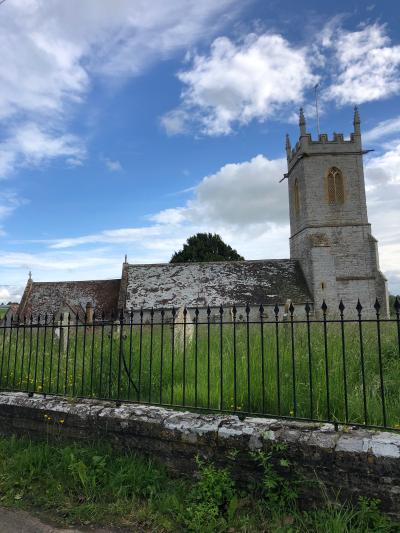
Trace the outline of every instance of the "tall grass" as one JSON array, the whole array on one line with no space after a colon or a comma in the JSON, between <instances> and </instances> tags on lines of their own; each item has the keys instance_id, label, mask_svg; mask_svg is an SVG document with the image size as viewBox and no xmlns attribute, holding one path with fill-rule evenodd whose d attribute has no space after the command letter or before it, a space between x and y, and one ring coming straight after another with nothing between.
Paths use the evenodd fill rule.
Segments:
<instances>
[{"instance_id":1,"label":"tall grass","mask_svg":"<svg viewBox=\"0 0 400 533\"><path fill-rule=\"evenodd\" d=\"M323 322L289 323L248 323L201 324L184 330L182 325L125 324L121 328L114 324L89 328L72 325L65 329L65 339L58 337L54 328L24 326L0 329L0 389L135 401L158 404L324 420L373 425L384 425L394 428L400 425L400 358L397 325L395 321L381 321L380 326L381 347L379 351L377 323L365 322L360 332L359 323L327 323L325 335Z\"/></svg>"}]
</instances>

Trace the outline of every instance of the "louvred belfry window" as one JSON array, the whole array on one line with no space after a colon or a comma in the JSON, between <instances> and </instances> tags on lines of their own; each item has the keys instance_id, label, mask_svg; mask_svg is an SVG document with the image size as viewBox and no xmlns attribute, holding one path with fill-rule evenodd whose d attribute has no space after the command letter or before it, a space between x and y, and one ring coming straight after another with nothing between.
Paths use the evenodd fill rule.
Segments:
<instances>
[{"instance_id":1,"label":"louvred belfry window","mask_svg":"<svg viewBox=\"0 0 400 533\"><path fill-rule=\"evenodd\" d=\"M344 191L343 176L341 171L338 168L334 167L330 169L327 177L328 193L328 202L331 204L340 204L344 203Z\"/></svg>"}]
</instances>

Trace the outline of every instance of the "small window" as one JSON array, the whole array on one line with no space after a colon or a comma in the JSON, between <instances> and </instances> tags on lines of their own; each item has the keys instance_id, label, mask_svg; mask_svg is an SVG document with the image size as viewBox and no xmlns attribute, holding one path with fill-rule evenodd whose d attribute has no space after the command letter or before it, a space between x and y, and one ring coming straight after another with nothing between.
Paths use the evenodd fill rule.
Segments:
<instances>
[{"instance_id":1,"label":"small window","mask_svg":"<svg viewBox=\"0 0 400 533\"><path fill-rule=\"evenodd\" d=\"M331 204L340 204L344 203L344 191L343 176L341 171L338 168L334 167L330 169L327 177L328 201Z\"/></svg>"},{"instance_id":2,"label":"small window","mask_svg":"<svg viewBox=\"0 0 400 533\"><path fill-rule=\"evenodd\" d=\"M295 179L294 186L294 210L296 215L299 215L300 205L299 188L298 181L299 180Z\"/></svg>"}]
</instances>

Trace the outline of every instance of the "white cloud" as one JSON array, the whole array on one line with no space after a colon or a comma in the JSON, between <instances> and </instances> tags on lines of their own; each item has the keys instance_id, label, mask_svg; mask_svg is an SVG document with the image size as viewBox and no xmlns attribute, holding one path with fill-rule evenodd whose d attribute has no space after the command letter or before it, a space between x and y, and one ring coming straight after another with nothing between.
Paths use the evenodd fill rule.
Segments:
<instances>
[{"instance_id":1,"label":"white cloud","mask_svg":"<svg viewBox=\"0 0 400 533\"><path fill-rule=\"evenodd\" d=\"M26 200L18 196L15 192L9 191L2 191L0 194L0 221L11 215L16 209L22 205L26 204L27 202ZM0 226L0 236L5 234Z\"/></svg>"},{"instance_id":2,"label":"white cloud","mask_svg":"<svg viewBox=\"0 0 400 533\"><path fill-rule=\"evenodd\" d=\"M0 48L2 52L0 75L2 82L0 89L0 118L24 111L45 113L62 112L67 101L79 101L90 86L90 75L95 71L114 76L125 76L139 73L155 60L165 58L178 49L188 46L216 30L227 17L220 17L229 7L231 11L235 0L222 0L217 3L211 0L170 0L154 0L150 3L146 0L119 0L107 2L71 0L67 2L31 0L13 0L3 5L1 15Z\"/></svg>"},{"instance_id":3,"label":"white cloud","mask_svg":"<svg viewBox=\"0 0 400 533\"><path fill-rule=\"evenodd\" d=\"M287 190L287 183L278 183L286 170L286 160L282 159L270 160L259 154L249 161L224 165L216 174L204 178L195 190L195 200L190 203L190 209L193 210L195 216L204 216L209 220L237 226L259 223L280 223L288 221Z\"/></svg>"},{"instance_id":4,"label":"white cloud","mask_svg":"<svg viewBox=\"0 0 400 533\"><path fill-rule=\"evenodd\" d=\"M123 169L121 163L117 160L112 160L108 158L106 158L105 161L106 166L109 171L112 172L121 172Z\"/></svg>"},{"instance_id":5,"label":"white cloud","mask_svg":"<svg viewBox=\"0 0 400 533\"><path fill-rule=\"evenodd\" d=\"M331 77L331 84L323 96L327 99L332 99L342 105L367 102L385 98L396 94L400 89L400 45L391 45L391 38L387 35L386 26L375 23L353 32L344 30L338 26L336 18L331 24L327 25L322 33L322 47L332 52L332 57L326 58L325 64L328 68L328 73Z\"/></svg>"},{"instance_id":6,"label":"white cloud","mask_svg":"<svg viewBox=\"0 0 400 533\"><path fill-rule=\"evenodd\" d=\"M153 221L157 223L164 224L169 224L174 225L182 223L186 220L187 216L187 210L184 208L171 208L161 211L154 215L149 216L148 218Z\"/></svg>"},{"instance_id":7,"label":"white cloud","mask_svg":"<svg viewBox=\"0 0 400 533\"><path fill-rule=\"evenodd\" d=\"M381 268L386 274L389 280L389 288L391 292L400 293L400 228L398 222L398 217L400 190L400 140L397 146L381 155L371 157L366 161L365 169L367 192L367 198L369 218L372 225L372 232L378 238Z\"/></svg>"},{"instance_id":8,"label":"white cloud","mask_svg":"<svg viewBox=\"0 0 400 533\"><path fill-rule=\"evenodd\" d=\"M381 186L387 184L400 184L400 140L392 148L381 155L374 156L369 158L366 165L367 174L370 184L374 187Z\"/></svg>"},{"instance_id":9,"label":"white cloud","mask_svg":"<svg viewBox=\"0 0 400 533\"><path fill-rule=\"evenodd\" d=\"M10 130L8 138L2 143L0 143L0 178L4 178L8 176L10 172L16 168L26 166L36 166L41 165L47 161L56 158L63 157L69 165L75 165L80 164L86 155L86 150L80 139L76 136L70 134L60 133L39 128L37 124L33 122L29 122L18 126Z\"/></svg>"},{"instance_id":10,"label":"white cloud","mask_svg":"<svg viewBox=\"0 0 400 533\"><path fill-rule=\"evenodd\" d=\"M9 300L10 296L10 292L8 288L0 286L0 299L3 303L4 300Z\"/></svg>"},{"instance_id":11,"label":"white cloud","mask_svg":"<svg viewBox=\"0 0 400 533\"><path fill-rule=\"evenodd\" d=\"M301 103L307 108L311 105L304 102L306 91L322 78L325 86L321 92L320 111L324 109L324 104L332 100L341 105L367 102L387 98L398 93L400 89L400 45L392 44L386 26L377 23L368 25L357 31L347 31L341 27L342 17L335 17L326 25L317 38L318 42L296 47L279 34L265 33L260 35L250 34L240 42L235 42L224 36L214 40L208 54L188 55L189 66L177 75L183 86L180 105L166 113L161 119L161 123L168 135L198 131L207 135L222 135L232 133L236 125L244 125L255 119L261 121L279 116L285 106ZM399 122L386 121L379 129L367 133L366 139L394 131Z\"/></svg>"},{"instance_id":12,"label":"white cloud","mask_svg":"<svg viewBox=\"0 0 400 533\"><path fill-rule=\"evenodd\" d=\"M190 118L190 114L186 111L182 109L173 109L162 116L160 120L163 127L168 135L175 135L187 132L189 127Z\"/></svg>"},{"instance_id":13,"label":"white cloud","mask_svg":"<svg viewBox=\"0 0 400 533\"><path fill-rule=\"evenodd\" d=\"M139 74L156 60L161 60L211 34L239 9L234 0L222 0L217 3L212 0L171 0L167 3L163 0L117 0L110 2L94 0L70 0L66 2L33 0L13 0L2 3L0 22L0 118L6 131L12 122L16 132L21 126L24 136L10 134L0 145L0 175L7 176L23 160L25 164L41 162L57 157L67 157L70 150L74 153L66 159L69 164L81 164L85 141L79 141L68 133L68 123L75 105L83 102L88 94L94 76L103 76L117 83L126 77ZM29 140L27 128L36 129L42 137ZM76 158L76 145L80 150Z\"/></svg>"},{"instance_id":14,"label":"white cloud","mask_svg":"<svg viewBox=\"0 0 400 533\"><path fill-rule=\"evenodd\" d=\"M36 252L11 252L0 249L0 279L9 281L7 285L0 285L0 290L7 291L3 294L10 294L9 299L17 302L22 295L28 276L28 272L32 271L34 280L41 281L100 279L108 279L120 276L120 268L122 259L118 253L112 253L109 249L100 248L88 250L43 250ZM9 297L3 296L7 301Z\"/></svg>"},{"instance_id":15,"label":"white cloud","mask_svg":"<svg viewBox=\"0 0 400 533\"><path fill-rule=\"evenodd\" d=\"M375 141L392 134L400 134L400 116L383 121L379 122L377 126L363 133L363 140L368 142Z\"/></svg>"},{"instance_id":16,"label":"white cloud","mask_svg":"<svg viewBox=\"0 0 400 533\"><path fill-rule=\"evenodd\" d=\"M267 33L262 35L249 34L241 43L235 43L226 37L220 37L214 40L209 55L195 54L188 69L179 73L178 77L184 85L181 106L163 116L162 123L169 134L179 133L187 129L187 121L199 122L202 133L209 135L218 135L231 133L235 123L246 124L255 119L264 120L276 114L286 104L301 103L306 89L316 83L318 78L312 73L305 48L291 46L281 35Z\"/></svg>"},{"instance_id":17,"label":"white cloud","mask_svg":"<svg viewBox=\"0 0 400 533\"><path fill-rule=\"evenodd\" d=\"M0 284L0 303L4 303L6 304L11 301L12 302L19 302L22 296L23 292L23 286L17 286L11 285L1 286Z\"/></svg>"},{"instance_id":18,"label":"white cloud","mask_svg":"<svg viewBox=\"0 0 400 533\"><path fill-rule=\"evenodd\" d=\"M161 231L161 228L157 226L150 226L148 227L125 228L109 230L105 230L97 234L83 235L85 236L70 238L66 238L50 241L36 241L39 242L47 242L51 248L58 248L58 249L74 247L74 246L98 243L105 243L109 244L122 243L134 243L142 241L147 238L160 235Z\"/></svg>"}]
</instances>

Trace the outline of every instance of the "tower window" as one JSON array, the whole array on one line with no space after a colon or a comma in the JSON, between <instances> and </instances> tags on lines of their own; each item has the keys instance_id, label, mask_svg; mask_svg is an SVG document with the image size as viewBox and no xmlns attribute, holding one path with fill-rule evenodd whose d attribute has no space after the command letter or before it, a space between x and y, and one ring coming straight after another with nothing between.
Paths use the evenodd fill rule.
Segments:
<instances>
[{"instance_id":1,"label":"tower window","mask_svg":"<svg viewBox=\"0 0 400 533\"><path fill-rule=\"evenodd\" d=\"M299 214L300 206L299 187L298 181L299 180L295 179L294 186L294 210L297 216Z\"/></svg>"},{"instance_id":2,"label":"tower window","mask_svg":"<svg viewBox=\"0 0 400 533\"><path fill-rule=\"evenodd\" d=\"M331 204L340 204L344 203L344 192L343 175L341 171L336 167L332 167L328 173L327 179L328 197L328 202Z\"/></svg>"}]
</instances>

